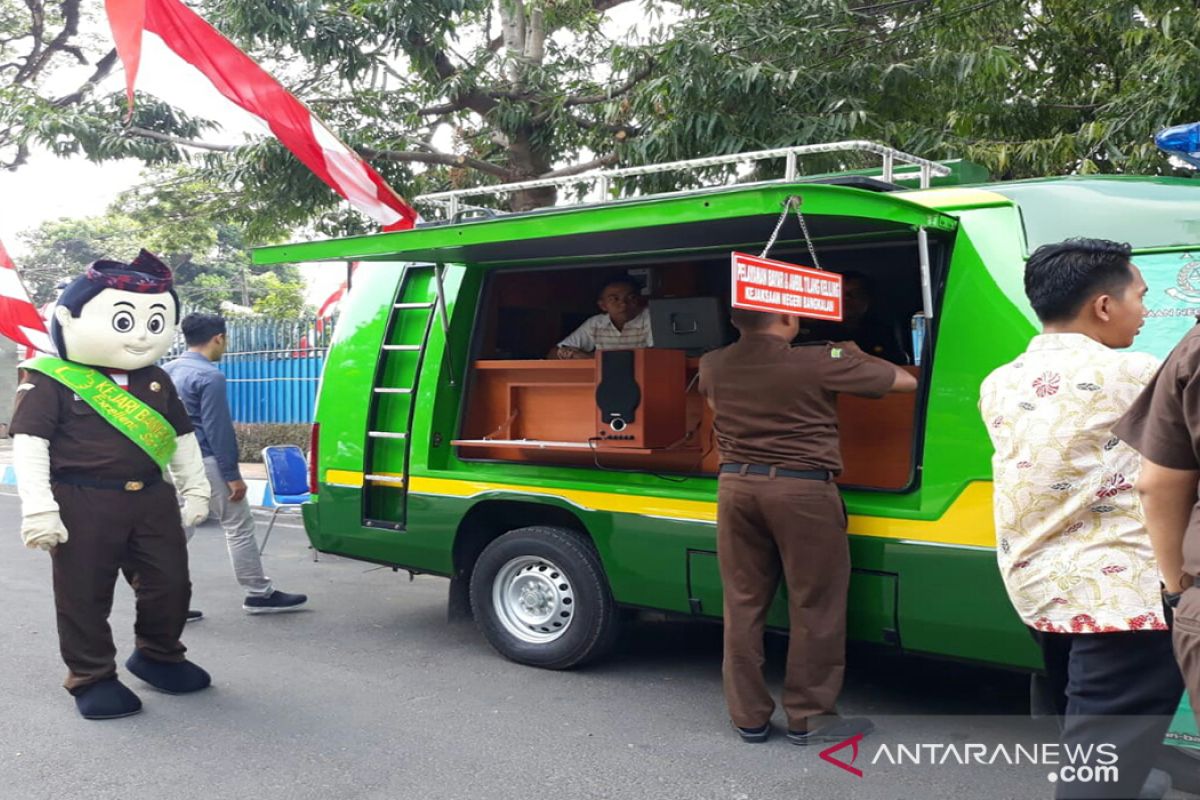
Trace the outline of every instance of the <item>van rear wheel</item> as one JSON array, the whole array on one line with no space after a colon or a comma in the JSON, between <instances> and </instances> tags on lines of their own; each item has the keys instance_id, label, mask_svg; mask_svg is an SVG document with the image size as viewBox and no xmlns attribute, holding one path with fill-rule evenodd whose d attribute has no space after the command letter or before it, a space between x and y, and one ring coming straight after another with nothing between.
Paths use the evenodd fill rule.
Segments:
<instances>
[{"instance_id":1,"label":"van rear wheel","mask_svg":"<svg viewBox=\"0 0 1200 800\"><path fill-rule=\"evenodd\" d=\"M589 541L578 533L564 528L540 526L512 530L487 545L474 566L470 587L471 610L483 634L497 651L515 662L551 669L568 669L602 656L615 642L618 624L617 611L598 556Z\"/></svg>"}]
</instances>

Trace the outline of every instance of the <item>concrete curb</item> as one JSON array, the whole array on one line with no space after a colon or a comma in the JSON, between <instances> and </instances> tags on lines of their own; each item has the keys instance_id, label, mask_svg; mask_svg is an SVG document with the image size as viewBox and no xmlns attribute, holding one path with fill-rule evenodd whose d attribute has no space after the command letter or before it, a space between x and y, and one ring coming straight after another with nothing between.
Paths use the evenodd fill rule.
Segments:
<instances>
[{"instance_id":1,"label":"concrete curb","mask_svg":"<svg viewBox=\"0 0 1200 800\"><path fill-rule=\"evenodd\" d=\"M267 480L263 479L247 479L247 499L252 506L260 508L272 508L276 505ZM3 466L3 474L0 480L0 485L15 486L16 482L15 472L12 464Z\"/></svg>"}]
</instances>

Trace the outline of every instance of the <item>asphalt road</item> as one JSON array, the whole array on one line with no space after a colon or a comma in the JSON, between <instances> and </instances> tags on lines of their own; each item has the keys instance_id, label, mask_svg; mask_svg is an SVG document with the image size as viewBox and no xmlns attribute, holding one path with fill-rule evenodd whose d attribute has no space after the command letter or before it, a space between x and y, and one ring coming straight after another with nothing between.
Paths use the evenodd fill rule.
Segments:
<instances>
[{"instance_id":1,"label":"asphalt road","mask_svg":"<svg viewBox=\"0 0 1200 800\"><path fill-rule=\"evenodd\" d=\"M721 695L719 625L643 620L627 627L617 653L600 665L574 672L547 672L512 664L493 652L471 623L445 623L446 582L327 556L312 564L300 528L276 528L267 553L268 570L281 589L310 593L310 610L285 616L244 616L219 529L204 527L191 545L194 602L207 618L186 629L190 656L214 675L214 688L187 698L161 695L127 676L146 704L142 715L111 722L82 721L60 683L65 671L57 655L48 557L20 546L16 498L0 494L0 798L7 800L279 799L514 798L620 798L756 800L760 798L1049 798L1048 770L986 766L895 769L870 761L870 747L903 741L944 742L998 741L1015 736L1053 741L1046 723L1027 720L1027 677L984 668L853 650L842 711L873 716L880 730L863 742L860 778L819 759L817 748L797 748L778 735L764 745L743 745L728 727ZM132 642L132 595L122 584L112 617L121 661ZM782 669L782 641L769 646L769 672L777 691Z\"/></svg>"}]
</instances>

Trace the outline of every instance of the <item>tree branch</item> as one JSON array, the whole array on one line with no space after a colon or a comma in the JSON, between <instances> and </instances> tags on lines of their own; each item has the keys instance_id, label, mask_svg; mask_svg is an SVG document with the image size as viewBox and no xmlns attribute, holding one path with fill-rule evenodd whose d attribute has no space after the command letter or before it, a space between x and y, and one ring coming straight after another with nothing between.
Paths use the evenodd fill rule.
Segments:
<instances>
[{"instance_id":1,"label":"tree branch","mask_svg":"<svg viewBox=\"0 0 1200 800\"><path fill-rule=\"evenodd\" d=\"M438 105L422 108L417 110L417 114L423 116L439 116L463 110L466 105L460 100Z\"/></svg>"},{"instance_id":2,"label":"tree branch","mask_svg":"<svg viewBox=\"0 0 1200 800\"><path fill-rule=\"evenodd\" d=\"M500 178L507 181L515 180L517 176L509 170L488 162L466 156L434 152L397 151L381 150L361 146L357 151L365 158L404 163L420 163L456 167L468 167Z\"/></svg>"},{"instance_id":3,"label":"tree branch","mask_svg":"<svg viewBox=\"0 0 1200 800\"><path fill-rule=\"evenodd\" d=\"M162 142L188 147L216 152L232 152L238 149L235 145L217 145L194 140L190 140L134 126L124 129L125 135L134 135Z\"/></svg>"},{"instance_id":4,"label":"tree branch","mask_svg":"<svg viewBox=\"0 0 1200 800\"><path fill-rule=\"evenodd\" d=\"M589 171L596 168L615 165L619 160L619 156L615 153L610 153L604 156L585 163L574 165L542 174L537 178L542 179L547 179L571 176Z\"/></svg>"},{"instance_id":5,"label":"tree branch","mask_svg":"<svg viewBox=\"0 0 1200 800\"><path fill-rule=\"evenodd\" d=\"M570 107L607 102L632 90L636 85L650 76L653 71L654 65L652 60L635 73L623 84L610 90L604 94L569 97L564 102L565 107Z\"/></svg>"},{"instance_id":6,"label":"tree branch","mask_svg":"<svg viewBox=\"0 0 1200 800\"><path fill-rule=\"evenodd\" d=\"M117 60L117 52L114 48L96 63L96 67L92 75L72 94L63 96L52 101L52 105L57 108L61 108L76 104L84 99L98 83L109 75Z\"/></svg>"},{"instance_id":7,"label":"tree branch","mask_svg":"<svg viewBox=\"0 0 1200 800\"><path fill-rule=\"evenodd\" d=\"M28 82L39 75L57 52L66 52L76 56L82 63L86 63L82 53L78 48L70 44L70 39L78 34L80 14L79 8L80 0L62 0L60 8L64 18L63 28L44 49L40 49L42 32L44 34L44 20L37 26L38 35L35 39L35 49L15 83ZM27 0L31 11L40 15L42 10L42 3Z\"/></svg>"},{"instance_id":8,"label":"tree branch","mask_svg":"<svg viewBox=\"0 0 1200 800\"><path fill-rule=\"evenodd\" d=\"M593 10L602 14L616 7L631 1L632 0L593 0L592 4Z\"/></svg>"},{"instance_id":9,"label":"tree branch","mask_svg":"<svg viewBox=\"0 0 1200 800\"><path fill-rule=\"evenodd\" d=\"M17 144L17 151L12 161L5 164L0 165L0 168L9 171L14 171L27 162L30 154L30 149L28 145L24 143Z\"/></svg>"},{"instance_id":10,"label":"tree branch","mask_svg":"<svg viewBox=\"0 0 1200 800\"><path fill-rule=\"evenodd\" d=\"M640 135L644 132L643 127L627 125L596 122L579 117L568 113L567 118L579 127L588 130L604 130L613 134L619 139L623 140ZM544 113L534 118L535 123L546 121L549 117L548 113Z\"/></svg>"},{"instance_id":11,"label":"tree branch","mask_svg":"<svg viewBox=\"0 0 1200 800\"><path fill-rule=\"evenodd\" d=\"M545 57L545 44L546 30L544 9L541 0L531 0L530 10L527 22L527 28L523 56L527 63L542 65Z\"/></svg>"},{"instance_id":12,"label":"tree branch","mask_svg":"<svg viewBox=\"0 0 1200 800\"><path fill-rule=\"evenodd\" d=\"M413 50L412 54L428 60L438 78L445 82L459 73L444 52L430 44L426 38L418 33L412 32L407 36L408 45ZM451 110L468 109L486 117L498 104L495 100L476 90L459 94L451 100L460 107Z\"/></svg>"}]
</instances>

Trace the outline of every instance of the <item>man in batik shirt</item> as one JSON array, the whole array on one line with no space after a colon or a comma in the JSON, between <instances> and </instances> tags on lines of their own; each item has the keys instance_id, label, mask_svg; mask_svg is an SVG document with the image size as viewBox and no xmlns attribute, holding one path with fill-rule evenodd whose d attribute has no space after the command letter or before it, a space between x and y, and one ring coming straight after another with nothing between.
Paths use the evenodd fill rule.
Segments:
<instances>
[{"instance_id":1,"label":"man in batik shirt","mask_svg":"<svg viewBox=\"0 0 1200 800\"><path fill-rule=\"evenodd\" d=\"M1182 691L1159 587L1159 574L1134 485L1138 468L1138 454L1114 437L1112 428L1155 374L1158 364L1152 356L1127 351L1144 322L1146 283L1130 259L1130 246L1101 240L1078 239L1039 248L1027 262L1024 289L1044 329L1016 360L996 370L982 384L980 408L993 444L994 506L998 561L1010 600L1042 649L1048 681L1067 745L1113 744L1119 752L1119 780L1114 783L1058 783L1056 797L1136 797L1147 776Z\"/></svg>"}]
</instances>

